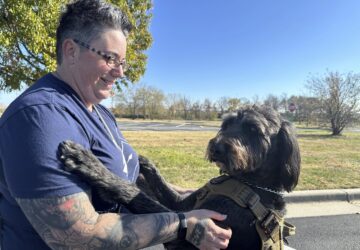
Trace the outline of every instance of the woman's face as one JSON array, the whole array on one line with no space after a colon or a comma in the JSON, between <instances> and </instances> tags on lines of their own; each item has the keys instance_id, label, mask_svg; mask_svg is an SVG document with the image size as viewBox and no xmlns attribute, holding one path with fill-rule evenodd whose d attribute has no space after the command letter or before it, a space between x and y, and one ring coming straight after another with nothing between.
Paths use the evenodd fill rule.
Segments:
<instances>
[{"instance_id":1,"label":"woman's face","mask_svg":"<svg viewBox=\"0 0 360 250\"><path fill-rule=\"evenodd\" d=\"M118 30L109 30L103 33L102 33L100 37L89 44L90 49L86 49L81 42L76 42L79 47L79 52L81 50L74 62L72 73L73 79L76 86L73 86L82 99L85 104L88 108L111 96L112 89L117 78L125 76L124 74L122 66L114 67L109 66L105 58L97 53L97 50L104 54L115 56L117 60L121 61L125 60L126 50L126 39L123 33Z\"/></svg>"}]
</instances>

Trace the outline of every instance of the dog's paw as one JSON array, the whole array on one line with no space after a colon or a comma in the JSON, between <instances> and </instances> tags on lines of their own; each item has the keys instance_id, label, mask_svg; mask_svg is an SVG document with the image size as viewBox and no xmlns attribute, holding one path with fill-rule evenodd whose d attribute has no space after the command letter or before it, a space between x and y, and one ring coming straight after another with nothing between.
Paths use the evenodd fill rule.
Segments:
<instances>
[{"instance_id":1,"label":"dog's paw","mask_svg":"<svg viewBox=\"0 0 360 250\"><path fill-rule=\"evenodd\" d=\"M139 155L140 171L142 173L145 175L149 174L153 175L155 174L159 174L159 172L158 170L152 162L150 162L150 160L145 157L141 155Z\"/></svg>"},{"instance_id":2,"label":"dog's paw","mask_svg":"<svg viewBox=\"0 0 360 250\"><path fill-rule=\"evenodd\" d=\"M79 144L76 143L69 140L60 143L58 152L60 160L64 163L64 166L67 171L73 171L78 169L84 166L84 163L86 166L86 162L90 162L92 159L91 154L83 147Z\"/></svg>"},{"instance_id":3,"label":"dog's paw","mask_svg":"<svg viewBox=\"0 0 360 250\"><path fill-rule=\"evenodd\" d=\"M65 141L61 143L60 143L58 148L58 152L59 158L63 163L64 164L64 168L68 171L71 171L75 170L78 166L77 162L76 164L77 159L75 155L76 149L77 147L75 143L71 141Z\"/></svg>"}]
</instances>

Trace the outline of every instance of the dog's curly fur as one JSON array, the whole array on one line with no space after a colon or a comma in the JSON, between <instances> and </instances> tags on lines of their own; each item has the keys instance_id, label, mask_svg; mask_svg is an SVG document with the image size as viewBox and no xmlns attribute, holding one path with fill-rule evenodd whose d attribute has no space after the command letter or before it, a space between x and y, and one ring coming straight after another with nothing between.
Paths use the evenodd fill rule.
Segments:
<instances>
[{"instance_id":1,"label":"dog's curly fur","mask_svg":"<svg viewBox=\"0 0 360 250\"><path fill-rule=\"evenodd\" d=\"M214 138L210 140L207 149L207 159L217 165L222 172L250 185L260 197L263 205L280 213L285 214L285 203L281 195L268 191L269 189L280 192L284 191L291 192L297 184L300 172L300 152L294 131L290 123L282 119L279 114L272 109L264 106L248 106L241 109L236 113L228 115L224 120L218 133ZM137 185L131 184L110 173L92 153L83 149L80 145L67 141L59 146L61 158L67 170L71 171L79 175L100 192L104 199L119 202L135 213L148 213L168 211L187 211L200 208L210 209L228 215L227 220L218 224L224 227L231 227L233 233L228 249L260 249L261 243L255 228L255 217L249 209L240 207L232 200L223 196L212 196L199 207L195 207L197 197L201 191L200 189L187 196L181 195L169 186L156 168L148 159L140 156L140 175L137 181ZM184 241L173 243L166 247L173 249L196 249L189 243Z\"/></svg>"}]
</instances>

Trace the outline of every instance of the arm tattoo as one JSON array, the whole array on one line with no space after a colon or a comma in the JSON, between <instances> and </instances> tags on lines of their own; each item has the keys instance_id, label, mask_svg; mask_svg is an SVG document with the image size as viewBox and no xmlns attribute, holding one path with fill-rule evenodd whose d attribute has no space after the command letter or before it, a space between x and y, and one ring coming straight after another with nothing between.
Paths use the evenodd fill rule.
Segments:
<instances>
[{"instance_id":1,"label":"arm tattoo","mask_svg":"<svg viewBox=\"0 0 360 250\"><path fill-rule=\"evenodd\" d=\"M200 246L200 243L204 237L205 233L205 228L201 223L197 223L194 228L189 238L189 241L196 246Z\"/></svg>"},{"instance_id":2,"label":"arm tattoo","mask_svg":"<svg viewBox=\"0 0 360 250\"><path fill-rule=\"evenodd\" d=\"M121 223L117 223L115 226L107 228L108 235L111 240L104 244L104 249L138 249L146 246L150 246L170 241L176 239L177 235L178 221L177 215L173 213L160 213L158 214L135 215L129 214L121 215Z\"/></svg>"},{"instance_id":3,"label":"arm tattoo","mask_svg":"<svg viewBox=\"0 0 360 250\"><path fill-rule=\"evenodd\" d=\"M121 214L121 215L110 213L99 215L94 209L90 201L88 193L83 192L67 196L37 199L17 199L18 203L34 228L40 236L51 248L56 249L137 249L173 240L177 237L178 218L175 213L165 213L138 215L128 214Z\"/></svg>"},{"instance_id":4,"label":"arm tattoo","mask_svg":"<svg viewBox=\"0 0 360 250\"><path fill-rule=\"evenodd\" d=\"M82 213L84 209L81 202L85 197L79 196L78 199L74 199L76 195L73 195L65 197L61 197L57 199L19 199L17 200L19 204L23 209L26 214L36 215L40 221L44 221L50 226L57 229L67 230L68 229L81 218Z\"/></svg>"}]
</instances>

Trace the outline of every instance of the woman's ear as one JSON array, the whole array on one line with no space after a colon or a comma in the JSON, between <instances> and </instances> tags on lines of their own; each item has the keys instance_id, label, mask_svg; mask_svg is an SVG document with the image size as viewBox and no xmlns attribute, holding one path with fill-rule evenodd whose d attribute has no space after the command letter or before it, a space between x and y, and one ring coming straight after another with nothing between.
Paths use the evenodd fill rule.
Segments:
<instances>
[{"instance_id":1,"label":"woman's ear","mask_svg":"<svg viewBox=\"0 0 360 250\"><path fill-rule=\"evenodd\" d=\"M63 56L63 60L64 60L69 64L74 64L76 60L76 57L79 52L79 48L72 39L65 39L63 42L62 46Z\"/></svg>"}]
</instances>

